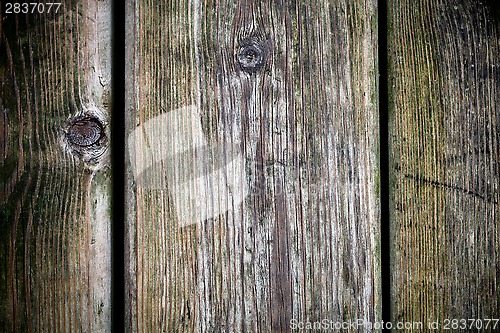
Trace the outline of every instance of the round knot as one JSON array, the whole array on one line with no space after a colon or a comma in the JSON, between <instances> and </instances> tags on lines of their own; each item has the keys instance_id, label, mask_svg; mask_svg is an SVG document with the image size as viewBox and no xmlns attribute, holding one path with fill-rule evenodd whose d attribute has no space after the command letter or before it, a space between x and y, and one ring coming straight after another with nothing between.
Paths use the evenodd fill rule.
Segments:
<instances>
[{"instance_id":1,"label":"round knot","mask_svg":"<svg viewBox=\"0 0 500 333\"><path fill-rule=\"evenodd\" d=\"M265 49L262 44L254 40L248 39L241 42L237 55L237 60L241 69L244 71L252 73L256 72L264 66L266 59L266 54Z\"/></svg>"},{"instance_id":2,"label":"round knot","mask_svg":"<svg viewBox=\"0 0 500 333\"><path fill-rule=\"evenodd\" d=\"M101 123L98 119L94 118L84 118L78 120L71 124L67 131L67 137L69 142L77 146L82 147L87 147L91 146L95 144L100 140L103 135L103 127Z\"/></svg>"}]
</instances>

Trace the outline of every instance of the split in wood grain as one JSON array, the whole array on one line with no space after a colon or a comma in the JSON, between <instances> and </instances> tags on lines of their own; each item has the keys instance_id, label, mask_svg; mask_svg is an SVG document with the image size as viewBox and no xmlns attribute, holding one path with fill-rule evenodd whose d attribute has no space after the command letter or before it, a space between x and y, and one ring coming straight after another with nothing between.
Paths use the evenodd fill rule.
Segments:
<instances>
[{"instance_id":1,"label":"split in wood grain","mask_svg":"<svg viewBox=\"0 0 500 333\"><path fill-rule=\"evenodd\" d=\"M498 202L493 195L483 194L478 193L478 192L466 189L466 188L455 185L437 181L432 179L420 176L421 175L404 174L405 178L414 180L422 184L454 190L476 197L489 203L498 204Z\"/></svg>"}]
</instances>

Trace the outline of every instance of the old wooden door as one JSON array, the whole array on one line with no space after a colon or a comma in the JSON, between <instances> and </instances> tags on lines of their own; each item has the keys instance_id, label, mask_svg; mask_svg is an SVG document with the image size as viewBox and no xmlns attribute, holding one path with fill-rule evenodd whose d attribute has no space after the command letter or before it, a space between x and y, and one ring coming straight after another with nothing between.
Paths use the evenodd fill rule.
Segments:
<instances>
[{"instance_id":1,"label":"old wooden door","mask_svg":"<svg viewBox=\"0 0 500 333\"><path fill-rule=\"evenodd\" d=\"M211 1L189 0L162 1L126 0L124 61L125 109L111 105L111 66L122 63L111 57L111 0L81 0L52 5L1 3L0 26L1 211L0 226L0 330L7 332L111 332L112 309L125 306L124 329L133 332L283 332L307 329L360 332L379 332L383 318L395 325L409 323L413 332L447 329L455 329L451 320L469 319L467 328L495 332L494 320L499 317L500 240L499 219L499 76L500 22L498 8L492 1L389 1L387 5L373 0L307 1ZM125 224L125 255L112 251L112 225ZM111 260L125 263L124 287L113 285ZM122 140L125 169L109 156L113 140ZM111 177L123 176L125 193L112 193ZM122 136L112 136L111 127L118 120L126 122ZM124 290L124 305L111 296L112 288ZM389 206L381 215L380 193L388 194ZM382 318L382 307L392 310ZM390 287L382 297L382 284ZM391 254L381 258L381 248ZM115 211L124 204L124 213Z\"/></svg>"}]
</instances>

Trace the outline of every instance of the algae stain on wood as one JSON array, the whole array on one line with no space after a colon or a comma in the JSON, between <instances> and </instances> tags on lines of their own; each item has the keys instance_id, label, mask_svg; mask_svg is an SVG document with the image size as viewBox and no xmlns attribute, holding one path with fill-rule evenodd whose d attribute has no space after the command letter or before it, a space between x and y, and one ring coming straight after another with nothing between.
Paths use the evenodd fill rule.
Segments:
<instances>
[{"instance_id":1,"label":"algae stain on wood","mask_svg":"<svg viewBox=\"0 0 500 333\"><path fill-rule=\"evenodd\" d=\"M418 321L424 322L449 318L485 318L498 315L500 292L498 288L499 246L498 222L499 176L499 123L498 64L500 26L487 2L479 3L467 1L425 1L417 4L403 1L394 1L391 5L390 19L393 28L389 37L391 78L390 91L392 110L390 117L390 130L392 162L391 189L392 253L393 281L392 298L393 320Z\"/></svg>"}]
</instances>

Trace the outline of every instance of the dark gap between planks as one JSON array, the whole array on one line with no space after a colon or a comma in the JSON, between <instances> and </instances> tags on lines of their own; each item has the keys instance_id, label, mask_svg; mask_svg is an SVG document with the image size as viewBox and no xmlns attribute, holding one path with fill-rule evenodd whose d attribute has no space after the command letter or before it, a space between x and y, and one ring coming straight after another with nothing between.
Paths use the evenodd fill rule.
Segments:
<instances>
[{"instance_id":1,"label":"dark gap between planks","mask_svg":"<svg viewBox=\"0 0 500 333\"><path fill-rule=\"evenodd\" d=\"M112 138L111 143L112 185L113 190L112 199L112 214L111 237L112 246L111 273L111 324L112 332L124 332L125 316L125 196L125 79L125 6L121 0L112 0L112 81L111 134Z\"/></svg>"},{"instance_id":2,"label":"dark gap between planks","mask_svg":"<svg viewBox=\"0 0 500 333\"><path fill-rule=\"evenodd\" d=\"M378 35L379 47L378 51L379 77L379 121L380 141L379 145L380 153L379 169L380 175L379 179L380 183L380 214L381 224L380 229L381 255L381 288L382 310L382 321L387 322L391 321L391 302L390 245L391 241L390 234L390 229L389 174L389 139L388 132L389 114L388 69L388 38L387 5L386 0L378 0ZM385 327L383 331L390 332Z\"/></svg>"}]
</instances>

